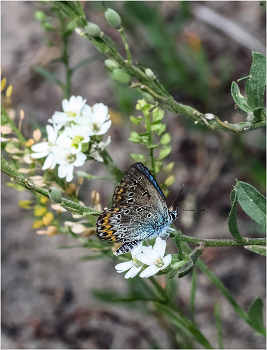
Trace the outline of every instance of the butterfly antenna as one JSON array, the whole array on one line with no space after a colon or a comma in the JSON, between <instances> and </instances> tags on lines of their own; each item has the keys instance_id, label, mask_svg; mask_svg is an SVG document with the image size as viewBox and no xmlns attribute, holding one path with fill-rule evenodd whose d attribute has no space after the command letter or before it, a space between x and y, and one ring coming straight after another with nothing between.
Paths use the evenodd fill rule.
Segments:
<instances>
[{"instance_id":1,"label":"butterfly antenna","mask_svg":"<svg viewBox=\"0 0 267 350\"><path fill-rule=\"evenodd\" d=\"M175 198L171 205L171 207L172 207L174 203L183 190L184 188L184 184L183 184L181 189Z\"/></svg>"},{"instance_id":2,"label":"butterfly antenna","mask_svg":"<svg viewBox=\"0 0 267 350\"><path fill-rule=\"evenodd\" d=\"M199 211L200 212L205 212L203 211L208 212L208 210L206 209L196 210L198 209L183 209L177 208L178 211L195 211L195 212Z\"/></svg>"}]
</instances>

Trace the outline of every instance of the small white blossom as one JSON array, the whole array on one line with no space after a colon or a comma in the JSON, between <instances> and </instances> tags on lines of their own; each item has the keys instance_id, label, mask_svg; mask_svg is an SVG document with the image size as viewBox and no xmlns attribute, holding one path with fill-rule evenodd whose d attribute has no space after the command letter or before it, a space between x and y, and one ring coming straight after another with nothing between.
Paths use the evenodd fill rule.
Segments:
<instances>
[{"instance_id":1,"label":"small white blossom","mask_svg":"<svg viewBox=\"0 0 267 350\"><path fill-rule=\"evenodd\" d=\"M210 113L206 113L208 114L205 114L205 118L209 120L210 120L214 119L214 115Z\"/></svg>"},{"instance_id":2,"label":"small white blossom","mask_svg":"<svg viewBox=\"0 0 267 350\"><path fill-rule=\"evenodd\" d=\"M171 262L171 255L169 254L164 257L166 246L166 241L163 240L159 237L157 237L155 244L152 249L152 246L147 247L143 246L142 249L142 253L140 253L136 255L136 259L147 265L149 265L140 275L140 277L144 278L152 277L150 276L154 275L159 271L166 268Z\"/></svg>"},{"instance_id":3,"label":"small white blossom","mask_svg":"<svg viewBox=\"0 0 267 350\"><path fill-rule=\"evenodd\" d=\"M66 181L69 182L73 179L73 175L74 167L77 167L82 166L87 158L87 156L81 152L74 154L71 153L70 150L63 150L62 148L58 147L58 151L57 158L56 160L59 165L58 171L58 175L61 179L62 178L66 177Z\"/></svg>"},{"instance_id":4,"label":"small white blossom","mask_svg":"<svg viewBox=\"0 0 267 350\"><path fill-rule=\"evenodd\" d=\"M111 120L109 120L110 116L108 113L108 107L101 103L100 103L93 105L92 110L89 106L85 105L82 111L82 115L76 118L75 119L75 123L84 127L89 131L89 135L102 135L106 133L110 127L111 125Z\"/></svg>"},{"instance_id":5,"label":"small white blossom","mask_svg":"<svg viewBox=\"0 0 267 350\"><path fill-rule=\"evenodd\" d=\"M71 127L66 127L62 133L60 135L57 140L58 147L59 146L63 148L70 149L71 154L75 154L82 151L82 143L88 143L90 140L88 130L86 130L81 126L72 124Z\"/></svg>"},{"instance_id":6,"label":"small white blossom","mask_svg":"<svg viewBox=\"0 0 267 350\"><path fill-rule=\"evenodd\" d=\"M99 151L105 150L104 149L111 141L111 137L109 136L107 140L104 142L102 141L98 143L100 144L93 144L90 150L90 156L96 160L100 162L103 162L103 158L100 156Z\"/></svg>"},{"instance_id":7,"label":"small white blossom","mask_svg":"<svg viewBox=\"0 0 267 350\"><path fill-rule=\"evenodd\" d=\"M85 105L86 99L84 99L80 96L74 97L76 96L71 96L70 100L64 99L62 102L62 108L64 112L60 112L56 111L53 115L51 119L47 120L50 122L59 130L63 126L70 126L72 122L76 122L76 118L81 116L83 108L86 106L90 108L89 106Z\"/></svg>"},{"instance_id":8,"label":"small white blossom","mask_svg":"<svg viewBox=\"0 0 267 350\"><path fill-rule=\"evenodd\" d=\"M125 275L125 277L126 279L135 277L138 274L142 267L142 263L136 259L136 255L141 253L142 249L142 244L141 244L135 248L131 251L132 257L133 259L130 261L125 262L117 264L115 267L118 273L121 273L126 271L129 270Z\"/></svg>"},{"instance_id":9,"label":"small white blossom","mask_svg":"<svg viewBox=\"0 0 267 350\"><path fill-rule=\"evenodd\" d=\"M31 156L32 158L37 159L45 157L47 157L42 168L44 170L48 169L49 168L54 169L54 168L56 164L56 153L55 155L56 150L57 130L52 127L51 125L47 125L46 127L48 139L48 142L42 142L34 145L30 148L37 153L32 153Z\"/></svg>"}]
</instances>

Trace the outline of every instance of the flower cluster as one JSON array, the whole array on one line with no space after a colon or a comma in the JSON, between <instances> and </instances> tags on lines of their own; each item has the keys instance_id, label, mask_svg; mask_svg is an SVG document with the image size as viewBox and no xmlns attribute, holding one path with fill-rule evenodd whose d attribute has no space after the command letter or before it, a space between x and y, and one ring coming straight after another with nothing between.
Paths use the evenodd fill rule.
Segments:
<instances>
[{"instance_id":1,"label":"flower cluster","mask_svg":"<svg viewBox=\"0 0 267 350\"><path fill-rule=\"evenodd\" d=\"M119 274L128 270L129 270L125 275L126 279L135 277L142 269L145 265L149 265L140 273L140 277L145 278L151 277L161 270L165 269L171 262L171 255L169 254L164 257L166 246L166 242L159 237L157 237L154 247L150 246L146 247L141 244L137 247L131 251L132 257L133 259L130 261L117 264L115 268Z\"/></svg>"},{"instance_id":2,"label":"flower cluster","mask_svg":"<svg viewBox=\"0 0 267 350\"><path fill-rule=\"evenodd\" d=\"M111 126L111 120L109 120L108 107L101 103L96 104L91 108L81 96L72 96L69 101L65 99L62 103L63 112L56 111L48 121L54 125L46 125L48 141L36 144L31 147L32 151L31 157L35 159L46 157L42 169L45 170L49 168L54 169L57 163L59 165L58 170L58 177L65 178L67 182L72 181L74 167L78 167L83 165L88 156L101 162L103 160L99 153L102 150L110 143L110 137L104 142L94 142L89 150L89 142L92 136L105 134Z\"/></svg>"}]
</instances>

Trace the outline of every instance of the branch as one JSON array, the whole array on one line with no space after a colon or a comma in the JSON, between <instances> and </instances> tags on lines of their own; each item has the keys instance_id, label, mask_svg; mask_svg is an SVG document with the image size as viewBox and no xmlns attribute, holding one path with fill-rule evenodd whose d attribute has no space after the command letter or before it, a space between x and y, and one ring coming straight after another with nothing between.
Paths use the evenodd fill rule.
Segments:
<instances>
[{"instance_id":1,"label":"branch","mask_svg":"<svg viewBox=\"0 0 267 350\"><path fill-rule=\"evenodd\" d=\"M34 182L27 178L22 174L10 168L7 163L5 159L1 155L1 171L10 177L11 181L33 192L38 193L50 199L51 199L50 194L51 190L48 185L45 184L41 186L36 185ZM62 200L59 204L64 208L69 211L73 212L74 214L78 214L83 216L92 215L99 215L100 212L92 208L81 205L78 203L62 198Z\"/></svg>"},{"instance_id":2,"label":"branch","mask_svg":"<svg viewBox=\"0 0 267 350\"><path fill-rule=\"evenodd\" d=\"M244 241L238 241L234 239L197 239L199 238L183 235L181 235L181 240L189 243L204 244L205 247L218 247L233 246L237 246L258 245L266 245L266 238L244 238Z\"/></svg>"}]
</instances>

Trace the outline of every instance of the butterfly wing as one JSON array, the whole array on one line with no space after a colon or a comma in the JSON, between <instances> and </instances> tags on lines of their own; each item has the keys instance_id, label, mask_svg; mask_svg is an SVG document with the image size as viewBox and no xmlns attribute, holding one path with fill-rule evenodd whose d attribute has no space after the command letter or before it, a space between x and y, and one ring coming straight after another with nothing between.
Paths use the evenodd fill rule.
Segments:
<instances>
[{"instance_id":1,"label":"butterfly wing","mask_svg":"<svg viewBox=\"0 0 267 350\"><path fill-rule=\"evenodd\" d=\"M157 235L160 230L169 223L169 219L168 210L165 197L153 176L147 168L141 163L134 163L126 172L120 183L116 188L114 192L112 208L105 210L99 217L97 221L97 234L101 240L109 239L114 242L121 243L125 246L129 247L128 251L132 248L132 244L136 241L136 245L145 239L153 235ZM126 248L121 250L120 254L124 253Z\"/></svg>"}]
</instances>

